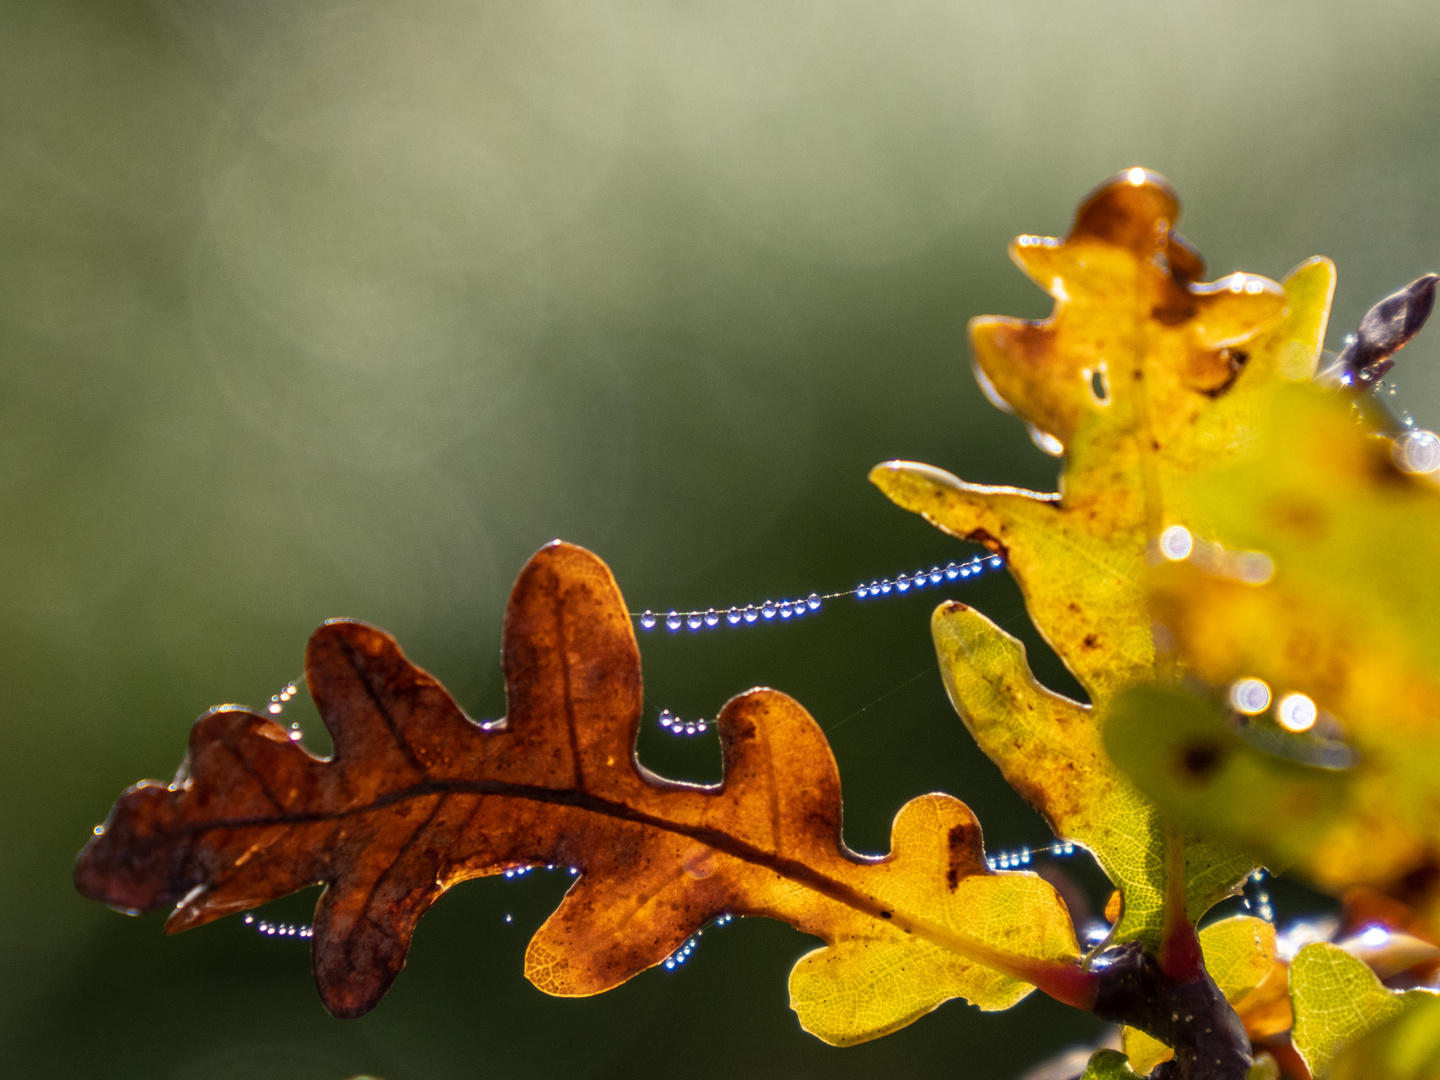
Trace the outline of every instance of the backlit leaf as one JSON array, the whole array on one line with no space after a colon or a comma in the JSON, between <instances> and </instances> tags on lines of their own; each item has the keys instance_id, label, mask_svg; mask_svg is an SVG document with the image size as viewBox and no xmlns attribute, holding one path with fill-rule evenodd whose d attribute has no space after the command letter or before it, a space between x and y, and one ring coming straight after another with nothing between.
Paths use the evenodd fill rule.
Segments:
<instances>
[{"instance_id":1,"label":"backlit leaf","mask_svg":"<svg viewBox=\"0 0 1440 1080\"><path fill-rule=\"evenodd\" d=\"M316 758L272 720L237 707L214 709L195 725L186 759L172 784L144 782L125 793L77 863L77 884L87 896L140 911L176 904L166 928L185 930L322 881L326 886L316 910L313 955L320 996L337 1016L357 1016L372 1008L401 969L417 919L446 889L461 881L538 863L575 867L581 876L526 950L526 976L548 994L572 996L600 993L663 961L706 921L725 913L776 917L827 943L798 963L791 977L792 1002L807 1029L835 1044L884 1035L957 996L990 1010L1012 1006L1036 984L1082 1006L1088 986L1067 911L1051 886L1033 874L988 871L978 823L964 804L944 794L915 798L895 818L890 855L867 859L843 846L839 776L819 726L795 700L773 690L755 689L730 701L716 720L725 757L724 781L712 788L671 782L650 773L634 758L642 701L639 654L625 604L606 565L583 549L556 543L539 552L518 577L506 615L504 648L509 714L504 722L479 726L383 632L355 621L328 622L311 637L305 670L311 693L335 743L333 758Z\"/></svg>"},{"instance_id":2,"label":"backlit leaf","mask_svg":"<svg viewBox=\"0 0 1440 1080\"><path fill-rule=\"evenodd\" d=\"M1138 1076L1123 1052L1107 1049L1098 1051L1091 1057L1081 1080L1132 1080Z\"/></svg>"},{"instance_id":3,"label":"backlit leaf","mask_svg":"<svg viewBox=\"0 0 1440 1080\"><path fill-rule=\"evenodd\" d=\"M1279 398L1270 436L1253 460L1195 484L1197 503L1233 543L1264 552L1276 566L1273 580L1256 586L1203 568L1195 561L1157 569L1151 580L1155 611L1189 670L1212 687L1213 704L1175 692L1135 691L1112 710L1110 750L1147 794L1210 835L1242 842L1272 861L1293 862L1321 887L1339 893L1355 883L1371 886L1415 906L1433 935L1440 927L1440 814L1440 641L1433 624L1440 588L1440 490L1430 479L1404 474L1392 462L1390 441L1374 434L1339 394L1297 386ZM1271 690L1271 708L1242 727L1226 726L1226 689L1241 677L1261 679ZM1313 729L1297 735L1282 729L1276 717L1296 702L1292 694L1306 695L1316 711Z\"/></svg>"},{"instance_id":4,"label":"backlit leaf","mask_svg":"<svg viewBox=\"0 0 1440 1080\"><path fill-rule=\"evenodd\" d=\"M1295 1020L1292 1037L1296 1048L1314 1075L1320 1076L1339 1052L1376 1028L1423 1006L1432 1011L1437 1000L1435 992L1424 990L1397 992L1387 989L1367 965L1336 945L1317 943L1301 948L1292 963L1290 981ZM1369 1075L1392 1080L1393 1074L1377 1072Z\"/></svg>"},{"instance_id":5,"label":"backlit leaf","mask_svg":"<svg viewBox=\"0 0 1440 1080\"><path fill-rule=\"evenodd\" d=\"M1401 1014L1383 1024L1340 1052L1329 1070L1328 1080L1436 1080L1440 1075L1440 997L1429 995L1423 999L1417 1000Z\"/></svg>"},{"instance_id":6,"label":"backlit leaf","mask_svg":"<svg viewBox=\"0 0 1440 1080\"><path fill-rule=\"evenodd\" d=\"M1066 453L1060 493L1049 494L966 483L932 466L896 461L875 468L870 477L892 500L955 535L1004 554L1036 627L1079 681L1100 713L1122 687L1157 677L1143 572L1147 551L1166 527L1197 520L1185 481L1197 468L1233 457L1253 443L1274 387L1314 373L1335 280L1333 266L1322 258L1300 265L1282 285L1242 273L1205 285L1202 260L1172 229L1180 208L1164 179L1137 168L1102 186L1083 203L1065 240L1023 236L1011 246L1012 259L1056 300L1053 316L1041 322L989 317L971 322L976 372L993 398ZM937 610L933 627L950 697L984 750L1061 836L1086 845L1125 895L1118 939L1158 940L1164 860L1160 824L1152 806L1107 762L1093 709L1047 692L1032 677L1018 643L962 604ZM1188 907L1198 914L1231 889L1250 867L1237 852L1193 844L1187 853Z\"/></svg>"}]
</instances>

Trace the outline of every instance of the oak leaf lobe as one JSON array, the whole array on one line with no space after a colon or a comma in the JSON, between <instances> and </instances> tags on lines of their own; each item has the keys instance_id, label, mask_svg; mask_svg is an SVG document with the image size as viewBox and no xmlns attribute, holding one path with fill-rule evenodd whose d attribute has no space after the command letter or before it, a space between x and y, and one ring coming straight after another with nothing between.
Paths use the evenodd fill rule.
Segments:
<instances>
[{"instance_id":1,"label":"oak leaf lobe","mask_svg":"<svg viewBox=\"0 0 1440 1080\"><path fill-rule=\"evenodd\" d=\"M1052 888L1033 874L993 873L986 868L979 826L965 804L943 794L912 799L896 817L891 855L867 859L843 845L838 772L821 730L799 703L775 690L755 689L732 699L716 718L726 767L722 784L706 787L658 778L634 758L643 701L638 648L624 601L604 562L582 549L556 542L532 557L515 584L505 620L504 662L509 708L505 721L479 726L381 630L352 621L331 621L315 632L307 652L306 678L336 750L328 760L314 756L269 718L233 706L214 710L195 724L186 759L172 784L145 782L126 792L77 862L77 884L88 896L139 910L177 904L166 928L183 930L323 881L311 947L321 999L338 1016L357 1016L371 1009L401 969L416 921L445 890L459 882L538 862L574 866L581 875L526 950L526 977L548 993L571 996L599 993L664 960L699 926L724 912L778 918L828 943L796 964L790 994L804 1026L829 1042L858 1042L892 1031L956 996L988 1008L1008 1008L1037 985L1080 1005L1089 987L1067 912Z\"/></svg>"}]
</instances>

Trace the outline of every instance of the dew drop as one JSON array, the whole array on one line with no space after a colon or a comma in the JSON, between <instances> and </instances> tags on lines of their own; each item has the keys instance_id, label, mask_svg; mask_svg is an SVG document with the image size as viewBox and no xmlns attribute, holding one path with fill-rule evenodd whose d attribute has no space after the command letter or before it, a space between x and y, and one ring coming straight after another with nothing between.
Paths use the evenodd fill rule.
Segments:
<instances>
[{"instance_id":1,"label":"dew drop","mask_svg":"<svg viewBox=\"0 0 1440 1080\"><path fill-rule=\"evenodd\" d=\"M744 621L748 624L753 624L757 620L759 613L753 604L746 606L742 614Z\"/></svg>"},{"instance_id":2,"label":"dew drop","mask_svg":"<svg viewBox=\"0 0 1440 1080\"><path fill-rule=\"evenodd\" d=\"M707 627L714 627L718 625L721 618L713 607L708 609L704 616L704 622Z\"/></svg>"},{"instance_id":3,"label":"dew drop","mask_svg":"<svg viewBox=\"0 0 1440 1080\"><path fill-rule=\"evenodd\" d=\"M1315 724L1318 717L1318 710L1314 701L1303 693L1290 693L1280 699L1277 710L1277 717L1281 726L1292 732L1298 733L1310 730Z\"/></svg>"},{"instance_id":4,"label":"dew drop","mask_svg":"<svg viewBox=\"0 0 1440 1080\"><path fill-rule=\"evenodd\" d=\"M788 620L793 616L794 612L792 605L788 602L784 602L779 606L778 613L781 618Z\"/></svg>"},{"instance_id":5,"label":"dew drop","mask_svg":"<svg viewBox=\"0 0 1440 1080\"><path fill-rule=\"evenodd\" d=\"M1189 557L1193 549L1193 538L1188 529L1180 525L1171 525L1162 532L1159 542L1159 547L1162 555L1167 559L1173 561L1181 561Z\"/></svg>"},{"instance_id":6,"label":"dew drop","mask_svg":"<svg viewBox=\"0 0 1440 1080\"><path fill-rule=\"evenodd\" d=\"M1275 568L1273 560L1262 551L1241 552L1235 559L1236 572L1240 580L1247 584L1260 585L1267 583L1273 576Z\"/></svg>"},{"instance_id":7,"label":"dew drop","mask_svg":"<svg viewBox=\"0 0 1440 1080\"><path fill-rule=\"evenodd\" d=\"M766 620L774 620L778 610L774 602L766 600L761 608L761 613Z\"/></svg>"},{"instance_id":8,"label":"dew drop","mask_svg":"<svg viewBox=\"0 0 1440 1080\"><path fill-rule=\"evenodd\" d=\"M268 712L275 716L282 712L282 706L277 702L272 702L268 707Z\"/></svg>"},{"instance_id":9,"label":"dew drop","mask_svg":"<svg viewBox=\"0 0 1440 1080\"><path fill-rule=\"evenodd\" d=\"M738 625L742 619L742 615L739 609L733 607L726 610L724 614L727 623L732 626Z\"/></svg>"},{"instance_id":10,"label":"dew drop","mask_svg":"<svg viewBox=\"0 0 1440 1080\"><path fill-rule=\"evenodd\" d=\"M817 593L812 592L808 597L806 601L806 605L810 611L818 611L822 605L822 601L820 597Z\"/></svg>"},{"instance_id":11,"label":"dew drop","mask_svg":"<svg viewBox=\"0 0 1440 1080\"><path fill-rule=\"evenodd\" d=\"M685 733L692 736L696 734L696 725L693 723L688 723L685 727Z\"/></svg>"},{"instance_id":12,"label":"dew drop","mask_svg":"<svg viewBox=\"0 0 1440 1080\"><path fill-rule=\"evenodd\" d=\"M1430 430L1414 429L1406 432L1394 443L1393 456L1395 463L1402 471L1412 474L1427 474L1440 469L1440 437Z\"/></svg>"},{"instance_id":13,"label":"dew drop","mask_svg":"<svg viewBox=\"0 0 1440 1080\"><path fill-rule=\"evenodd\" d=\"M960 567L952 561L944 569L944 574L947 580L953 581L961 575L962 571Z\"/></svg>"},{"instance_id":14,"label":"dew drop","mask_svg":"<svg viewBox=\"0 0 1440 1080\"><path fill-rule=\"evenodd\" d=\"M866 598L869 592L867 586L862 583L854 591L855 595L860 599Z\"/></svg>"},{"instance_id":15,"label":"dew drop","mask_svg":"<svg viewBox=\"0 0 1440 1080\"><path fill-rule=\"evenodd\" d=\"M703 616L698 612L691 612L686 619L686 623L690 630L695 631L700 629L703 624Z\"/></svg>"},{"instance_id":16,"label":"dew drop","mask_svg":"<svg viewBox=\"0 0 1440 1080\"><path fill-rule=\"evenodd\" d=\"M1269 686L1262 680L1255 678L1243 678L1232 684L1229 693L1229 699L1232 706L1236 711L1249 715L1256 715L1263 712L1269 707L1271 700L1271 692Z\"/></svg>"},{"instance_id":17,"label":"dew drop","mask_svg":"<svg viewBox=\"0 0 1440 1080\"><path fill-rule=\"evenodd\" d=\"M1052 457L1062 457L1065 452L1064 444L1055 436L1033 425L1027 424L1027 430L1033 444L1044 453Z\"/></svg>"},{"instance_id":18,"label":"dew drop","mask_svg":"<svg viewBox=\"0 0 1440 1080\"><path fill-rule=\"evenodd\" d=\"M657 624L658 618L654 612L647 609L640 617L640 625L647 630L653 629Z\"/></svg>"},{"instance_id":19,"label":"dew drop","mask_svg":"<svg viewBox=\"0 0 1440 1080\"><path fill-rule=\"evenodd\" d=\"M900 592L904 593L909 589L911 584L910 580L907 576L902 574L895 579L895 588Z\"/></svg>"},{"instance_id":20,"label":"dew drop","mask_svg":"<svg viewBox=\"0 0 1440 1080\"><path fill-rule=\"evenodd\" d=\"M696 722L696 728L700 733L704 733L707 729L707 722L703 719Z\"/></svg>"},{"instance_id":21,"label":"dew drop","mask_svg":"<svg viewBox=\"0 0 1440 1080\"><path fill-rule=\"evenodd\" d=\"M666 625L668 630L675 631L680 629L683 623L682 616L676 611L672 610L666 617Z\"/></svg>"}]
</instances>

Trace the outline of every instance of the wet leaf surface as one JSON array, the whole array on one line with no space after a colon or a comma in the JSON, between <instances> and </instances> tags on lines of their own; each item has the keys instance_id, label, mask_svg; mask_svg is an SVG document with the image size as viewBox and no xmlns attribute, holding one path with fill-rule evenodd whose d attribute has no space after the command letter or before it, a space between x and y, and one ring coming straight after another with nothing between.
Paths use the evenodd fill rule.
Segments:
<instances>
[{"instance_id":1,"label":"wet leaf surface","mask_svg":"<svg viewBox=\"0 0 1440 1080\"><path fill-rule=\"evenodd\" d=\"M1118 939L1159 940L1163 889L1163 833L1154 807L1108 763L1095 716L1123 686L1157 677L1144 577L1146 551L1166 527L1196 519L1185 481L1197 468L1230 459L1253 443L1274 387L1314 373L1334 285L1334 266L1322 258L1301 264L1283 285L1246 273L1203 284L1204 262L1173 229L1180 207L1167 182L1152 173L1133 169L1097 189L1081 206L1065 239L1022 237L1011 246L1012 259L1057 301L1051 319L1036 322L986 316L971 323L976 370L991 398L1030 425L1039 442L1066 454L1061 489L1055 494L970 484L931 466L896 461L875 468L870 477L896 504L922 514L945 531L1004 553L1036 627L1089 694L1089 707L1050 693L1033 680L1019 643L964 605L952 604L935 613L935 636L951 699L987 754L1062 836L1086 845L1125 895ZM1240 853L1196 843L1187 851L1189 909L1197 915L1232 888L1250 867Z\"/></svg>"},{"instance_id":2,"label":"wet leaf surface","mask_svg":"<svg viewBox=\"0 0 1440 1080\"><path fill-rule=\"evenodd\" d=\"M947 999L962 997L986 1009L1008 1008L1040 983L1053 995L1083 1003L1078 949L1068 915L1054 888L1033 874L988 871L978 823L964 804L944 794L916 798L898 812L888 857L862 858L842 843L839 778L819 726L796 701L774 690L756 689L732 699L717 718L725 762L723 783L708 787L666 781L638 764L634 750L643 701L639 655L625 604L607 566L585 550L556 542L535 555L516 581L505 620L504 661L509 707L507 720L483 727L470 720L436 681L408 661L388 634L356 621L327 622L311 638L305 666L310 691L335 745L333 758L314 757L280 724L242 708L219 707L197 721L184 762L172 784L146 781L127 791L80 857L75 876L82 893L118 907L143 911L175 904L167 929L186 930L322 881L326 886L316 909L312 958L325 1005L338 1016L358 1016L373 1007L402 968L416 921L443 892L460 881L539 863L574 867L580 877L527 948L526 976L548 994L577 996L602 992L663 961L704 923L724 913L776 917L827 943L798 962L791 976L791 1001L806 1029L833 1043L857 1043L906 1025Z\"/></svg>"}]
</instances>

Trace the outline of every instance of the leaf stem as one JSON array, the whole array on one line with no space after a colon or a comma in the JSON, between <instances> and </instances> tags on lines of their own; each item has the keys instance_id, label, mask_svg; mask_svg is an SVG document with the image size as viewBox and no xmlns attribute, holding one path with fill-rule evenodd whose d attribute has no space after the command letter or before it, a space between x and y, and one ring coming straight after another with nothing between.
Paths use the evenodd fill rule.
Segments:
<instances>
[{"instance_id":1,"label":"leaf stem","mask_svg":"<svg viewBox=\"0 0 1440 1080\"><path fill-rule=\"evenodd\" d=\"M1196 927L1188 917L1186 898L1186 863L1185 842L1182 830L1173 823L1167 823L1165 829L1165 851L1166 873L1163 925L1158 959L1161 969L1166 976L1177 981L1186 981L1198 978L1204 971L1204 963Z\"/></svg>"}]
</instances>

